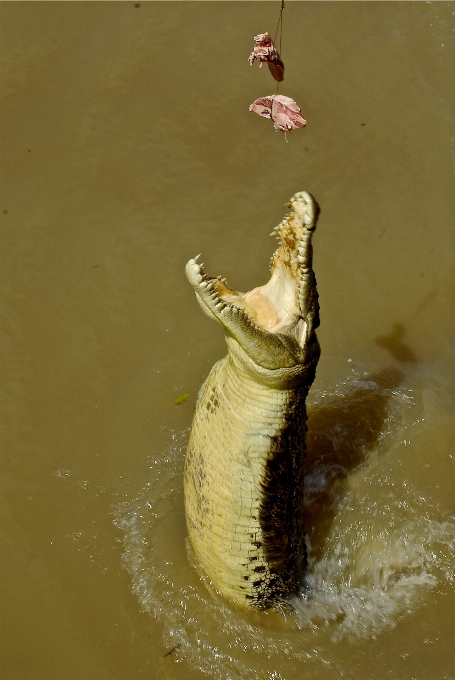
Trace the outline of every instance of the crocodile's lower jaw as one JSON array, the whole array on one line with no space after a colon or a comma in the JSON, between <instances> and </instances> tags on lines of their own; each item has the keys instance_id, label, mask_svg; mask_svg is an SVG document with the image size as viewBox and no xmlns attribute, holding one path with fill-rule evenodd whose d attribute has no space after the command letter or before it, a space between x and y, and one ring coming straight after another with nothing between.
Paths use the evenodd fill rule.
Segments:
<instances>
[{"instance_id":1,"label":"crocodile's lower jaw","mask_svg":"<svg viewBox=\"0 0 455 680\"><path fill-rule=\"evenodd\" d=\"M229 354L214 366L199 393L185 462L184 485L187 525L195 556L217 591L238 604L263 609L274 605L280 600L298 592L302 579L305 551L302 522L303 483L306 423L305 399L313 381L320 352L314 328L319 324L316 284L311 265L311 236L316 223L317 207L310 194L302 192L291 198L292 211L277 228L282 243L272 259L272 277L268 284L246 295L230 290L222 279L209 279L194 259L187 264L187 274L203 307L224 325Z\"/></svg>"}]
</instances>

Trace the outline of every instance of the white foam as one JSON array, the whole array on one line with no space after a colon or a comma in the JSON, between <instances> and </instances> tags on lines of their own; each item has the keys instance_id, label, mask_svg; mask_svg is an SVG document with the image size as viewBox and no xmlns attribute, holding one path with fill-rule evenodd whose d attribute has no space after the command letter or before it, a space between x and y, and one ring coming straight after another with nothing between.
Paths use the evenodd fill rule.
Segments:
<instances>
[{"instance_id":1,"label":"white foam","mask_svg":"<svg viewBox=\"0 0 455 680\"><path fill-rule=\"evenodd\" d=\"M409 481L404 485L396 484L393 474L387 472L388 456L401 439L401 427L412 428L407 421L403 426L403 411L413 403L409 390L388 389L390 401L376 440L358 438L355 446L363 448L362 463L350 470L333 461L333 470L316 461L307 481L307 491L331 496L333 517L321 551L310 544L308 571L301 597L294 599L295 614L246 614L234 609L207 590L188 560L185 548L182 490L182 471L187 432L177 436L165 456L156 455L150 464L152 479L136 498L116 509L115 525L122 531L124 545L123 562L131 577L131 586L142 608L164 625L163 648L172 649L174 663L184 658L197 669L211 677L238 680L281 678L283 655L292 663L301 664L311 659L324 665L332 663L324 652L326 641L336 645L347 639L375 637L412 613L424 600L430 590L445 580L455 578L455 522L453 517L443 517L437 507L422 497ZM347 383L329 396L335 402L353 394L385 390L369 379L361 384ZM345 446L349 432L334 426L331 431L332 445ZM415 428L421 427L422 419L414 417ZM335 487L333 482L342 476L343 485Z\"/></svg>"}]
</instances>

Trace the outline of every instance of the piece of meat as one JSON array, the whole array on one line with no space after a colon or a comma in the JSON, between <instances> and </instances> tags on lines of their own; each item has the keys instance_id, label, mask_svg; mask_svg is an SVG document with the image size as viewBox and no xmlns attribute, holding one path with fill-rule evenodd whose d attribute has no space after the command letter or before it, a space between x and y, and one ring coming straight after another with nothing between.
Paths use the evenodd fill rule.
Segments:
<instances>
[{"instance_id":1,"label":"piece of meat","mask_svg":"<svg viewBox=\"0 0 455 680\"><path fill-rule=\"evenodd\" d=\"M270 71L273 77L277 82L281 82L284 78L284 65L276 48L268 32L254 36L255 46L249 57L249 62L252 66L255 60L259 60L259 67L261 67L263 63L267 63Z\"/></svg>"},{"instance_id":2,"label":"piece of meat","mask_svg":"<svg viewBox=\"0 0 455 680\"><path fill-rule=\"evenodd\" d=\"M300 113L300 108L292 98L282 95L272 95L257 99L250 105L249 110L254 112L263 117L268 118L273 120L275 129L284 132L290 132L295 128L302 128L306 126L306 121Z\"/></svg>"}]
</instances>

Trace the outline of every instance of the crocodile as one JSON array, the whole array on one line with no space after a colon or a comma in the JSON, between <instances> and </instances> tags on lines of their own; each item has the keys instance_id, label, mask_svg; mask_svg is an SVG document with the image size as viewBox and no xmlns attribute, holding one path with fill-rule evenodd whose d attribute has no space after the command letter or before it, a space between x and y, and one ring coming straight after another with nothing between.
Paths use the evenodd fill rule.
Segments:
<instances>
[{"instance_id":1,"label":"crocodile","mask_svg":"<svg viewBox=\"0 0 455 680\"><path fill-rule=\"evenodd\" d=\"M306 419L305 400L315 377L320 350L315 330L319 324L319 307L315 276L312 267L312 237L320 209L313 197L304 191L295 194L286 205L290 211L272 233L281 243L271 259L269 282L244 294L231 289L224 278L207 276L197 257L186 264L186 274L204 311L223 325L229 354L213 366L198 395L184 466L184 496L187 527L194 555L211 587L236 605L263 610L282 606L301 589L306 559L305 541L302 520Z\"/></svg>"}]
</instances>

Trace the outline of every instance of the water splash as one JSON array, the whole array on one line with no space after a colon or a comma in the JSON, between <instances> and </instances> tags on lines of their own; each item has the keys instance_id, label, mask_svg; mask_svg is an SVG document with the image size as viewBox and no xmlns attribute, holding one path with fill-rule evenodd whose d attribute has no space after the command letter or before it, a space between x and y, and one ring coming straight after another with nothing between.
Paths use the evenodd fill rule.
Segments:
<instances>
[{"instance_id":1,"label":"water splash","mask_svg":"<svg viewBox=\"0 0 455 680\"><path fill-rule=\"evenodd\" d=\"M182 491L182 467L188 432L175 435L167 452L150 460L152 479L135 499L116 508L115 524L123 532L123 563L131 577L131 586L142 608L164 625L163 651L173 649L172 659L177 664L184 658L197 669L213 678L236 680L283 678L283 667L300 668L310 659L328 670L334 663L325 652L326 643L375 637L412 613L438 583L455 578L455 521L423 496L411 481L396 482L402 443L414 439L423 422L424 399L383 377L348 380L316 399L310 410L309 445L306 506L309 562L301 597L293 599L295 613L245 613L233 608L206 588L187 553Z\"/></svg>"}]
</instances>

